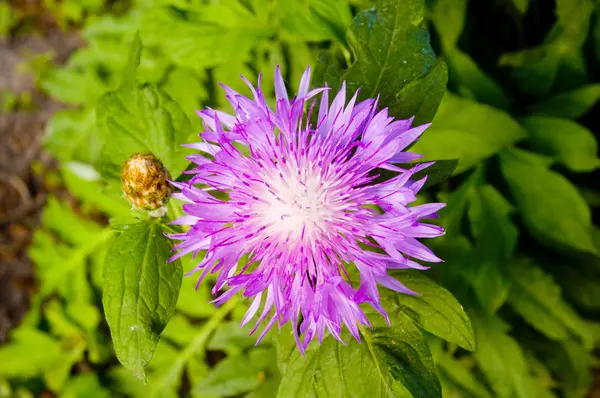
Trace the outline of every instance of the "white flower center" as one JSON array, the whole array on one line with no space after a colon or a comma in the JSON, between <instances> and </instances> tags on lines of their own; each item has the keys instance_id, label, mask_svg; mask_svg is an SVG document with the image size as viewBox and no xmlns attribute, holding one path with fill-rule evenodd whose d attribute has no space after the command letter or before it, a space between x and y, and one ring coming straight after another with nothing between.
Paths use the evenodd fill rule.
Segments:
<instances>
[{"instance_id":1,"label":"white flower center","mask_svg":"<svg viewBox=\"0 0 600 398\"><path fill-rule=\"evenodd\" d=\"M255 209L262 219L261 224L267 226L265 233L272 236L278 236L283 239L289 238L293 240L300 239L312 240L322 234L327 228L326 220L330 220L339 212L333 205L328 182L322 180L320 173L304 169L300 171L283 168L271 173L266 173L262 180L265 182L259 196L262 201L257 203Z\"/></svg>"}]
</instances>

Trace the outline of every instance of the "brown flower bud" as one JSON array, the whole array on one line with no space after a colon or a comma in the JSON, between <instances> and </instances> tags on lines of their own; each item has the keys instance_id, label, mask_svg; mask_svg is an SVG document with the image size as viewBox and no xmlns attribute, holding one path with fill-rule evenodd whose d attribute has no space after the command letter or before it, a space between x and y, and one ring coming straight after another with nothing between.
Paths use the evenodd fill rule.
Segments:
<instances>
[{"instance_id":1,"label":"brown flower bud","mask_svg":"<svg viewBox=\"0 0 600 398\"><path fill-rule=\"evenodd\" d=\"M136 209L148 211L154 211L163 207L167 202L172 193L172 187L168 181L171 176L160 160L155 157L152 153L134 153L122 166L121 175L122 189L126 198L132 205Z\"/></svg>"}]
</instances>

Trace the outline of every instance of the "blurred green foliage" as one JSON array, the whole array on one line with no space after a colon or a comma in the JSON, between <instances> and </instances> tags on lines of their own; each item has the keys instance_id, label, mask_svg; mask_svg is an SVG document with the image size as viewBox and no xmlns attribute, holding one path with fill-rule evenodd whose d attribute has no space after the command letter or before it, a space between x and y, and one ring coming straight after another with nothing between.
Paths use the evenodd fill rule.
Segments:
<instances>
[{"instance_id":1,"label":"blurred green foliage","mask_svg":"<svg viewBox=\"0 0 600 398\"><path fill-rule=\"evenodd\" d=\"M590 387L600 340L600 165L597 142L600 126L593 117L600 94L600 4L591 0L494 0L487 3L463 0L428 0L423 15L416 0L395 11L401 23L384 18L390 10L372 9L374 2L341 0L220 0L163 0L119 2L50 0L46 7L64 30L77 29L87 44L73 53L66 65L36 68L39 88L70 107L56 113L46 128L45 146L60 162L64 182L82 206L76 210L50 197L29 254L36 264L38 290L27 317L0 349L0 396L38 396L45 390L62 397L169 396L216 397L365 396L379 390L382 396L467 397L585 397ZM115 178L114 168L132 147L128 142L104 140L106 128L117 136L119 127L109 123L118 114L132 132L159 126L158 134L177 138L153 149L170 156L178 141L189 142L201 127L192 110L205 106L227 109L217 81L247 94L239 73L254 82L262 71L268 101L273 101L273 69L281 64L287 82L298 82L307 64L315 65L317 84L361 86L365 96L379 95L397 118L416 114L420 122L434 121L413 150L441 163L440 175L452 177L429 184L423 195L448 202L437 221L447 229L446 236L429 244L446 261L425 273L437 282L402 273L397 276L423 294L422 298L388 295L393 328L364 333L377 345L339 347L327 338L322 346L310 346L306 361L290 346L293 342L272 332L258 348L239 324L249 303L243 301L216 310L211 304L210 280L194 292L195 280L184 277L175 309L147 366L148 382L145 386L117 362L101 303L102 271L108 244L116 235L96 217L103 213L119 231L136 221L115 186L102 184L102 177ZM143 101L129 102L126 97L152 97L169 111L170 124L148 122L154 115ZM0 7L0 36L10 34L21 14L2 3ZM126 71L129 48L137 30L144 44L137 71ZM357 361L357 350L371 349L369 362ZM453 293L471 318L473 328L463 319ZM183 258L182 270L192 269L197 260ZM403 363L393 377L381 369ZM15 99L5 94L4 106L11 107ZM420 330L426 331L428 347L424 345ZM109 147L116 158L105 159ZM108 95L119 99L107 104ZM186 165L171 164L177 171Z\"/></svg>"}]
</instances>

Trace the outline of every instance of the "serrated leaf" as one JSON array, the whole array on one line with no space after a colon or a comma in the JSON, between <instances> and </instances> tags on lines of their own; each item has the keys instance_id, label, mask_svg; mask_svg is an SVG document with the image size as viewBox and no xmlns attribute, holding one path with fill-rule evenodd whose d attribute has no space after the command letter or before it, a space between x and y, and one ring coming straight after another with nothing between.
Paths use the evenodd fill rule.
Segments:
<instances>
[{"instance_id":1,"label":"serrated leaf","mask_svg":"<svg viewBox=\"0 0 600 398\"><path fill-rule=\"evenodd\" d=\"M568 91L559 93L547 99L537 103L529 108L531 113L573 119L578 119L587 113L595 104L600 98L600 84L592 84Z\"/></svg>"},{"instance_id":2,"label":"serrated leaf","mask_svg":"<svg viewBox=\"0 0 600 398\"><path fill-rule=\"evenodd\" d=\"M317 78L323 78L335 89L339 88L342 80L346 82L348 90L352 93L360 88L359 99L380 96L380 102L389 108L390 114L397 118L406 118L416 116L415 123L420 124L430 121L439 105L447 79L447 67L442 63L436 63L435 55L430 45L428 32L419 26L423 19L423 0L379 0L374 7L357 14L347 34L347 42L354 55L354 62L346 71L341 71L342 65L335 56L329 55L321 57L316 74ZM337 81L332 80L339 77Z\"/></svg>"},{"instance_id":3,"label":"serrated leaf","mask_svg":"<svg viewBox=\"0 0 600 398\"><path fill-rule=\"evenodd\" d=\"M163 234L162 228L157 223L140 223L132 225L118 236L110 247L106 256L104 271L105 284L103 294L103 304L117 356L123 365L131 371L140 379L145 380L145 369L152 358L161 333L174 312L182 278L182 269L179 261L169 262L171 243Z\"/></svg>"},{"instance_id":4,"label":"serrated leaf","mask_svg":"<svg viewBox=\"0 0 600 398\"><path fill-rule=\"evenodd\" d=\"M475 238L474 250L470 266L464 270L480 302L485 309L492 312L496 311L505 301L509 293L510 285L504 271L505 265L513 255L517 243L518 231L508 215L513 211L504 197L494 188L490 185L485 185L475 190L469 201L469 216L472 234Z\"/></svg>"},{"instance_id":5,"label":"serrated leaf","mask_svg":"<svg viewBox=\"0 0 600 398\"><path fill-rule=\"evenodd\" d=\"M503 152L500 157L501 161L501 170L507 182L517 204L525 225L531 234L542 243L547 245L552 249L572 249L593 254L599 252L591 240L591 214L588 206L575 187L563 176L547 169L535 155L518 149L512 149Z\"/></svg>"},{"instance_id":6,"label":"serrated leaf","mask_svg":"<svg viewBox=\"0 0 600 398\"><path fill-rule=\"evenodd\" d=\"M120 166L133 152L151 152L160 159L170 172L172 177L176 178L186 166L185 152L181 146L187 139L191 132L190 122L178 105L158 87L150 85L138 87L136 77L136 71L140 61L141 43L137 35L133 43L128 63L125 69L121 86L118 90L104 95L99 99L96 109L98 123L103 132L102 165L100 171L108 178L115 179L119 178Z\"/></svg>"},{"instance_id":7,"label":"serrated leaf","mask_svg":"<svg viewBox=\"0 0 600 398\"><path fill-rule=\"evenodd\" d=\"M406 315L400 311L390 313L392 327L385 326L380 317L373 317L374 328L362 332L364 342L358 343L347 333L342 333L347 345L343 345L329 335L321 345L313 344L307 350L305 359L294 345L290 330L285 328L280 337L285 343L280 345L280 365L282 369L282 379L279 387L278 398L294 397L346 397L350 396L365 397L416 397L430 398L441 397L441 389L429 350L420 331Z\"/></svg>"},{"instance_id":8,"label":"serrated leaf","mask_svg":"<svg viewBox=\"0 0 600 398\"><path fill-rule=\"evenodd\" d=\"M411 148L412 152L424 154L423 160L459 159L459 164L454 174L459 174L475 166L482 161L514 143L525 136L525 130L507 114L497 109L463 98L455 96L447 92L431 125L417 143Z\"/></svg>"},{"instance_id":9,"label":"serrated leaf","mask_svg":"<svg viewBox=\"0 0 600 398\"><path fill-rule=\"evenodd\" d=\"M398 279L411 290L417 292L420 296L401 295L387 291L381 294L394 303L393 310L399 309L410 317L419 326L428 332L470 351L475 351L476 341L470 321L463 308L453 295L421 272L403 271L396 271L390 274Z\"/></svg>"},{"instance_id":10,"label":"serrated leaf","mask_svg":"<svg viewBox=\"0 0 600 398\"><path fill-rule=\"evenodd\" d=\"M530 116L521 120L522 124L529 132L529 141L534 149L543 154L553 157L575 172L588 172L596 169L600 167L600 160L597 155L598 151L598 145L593 133L582 125L566 119L542 116Z\"/></svg>"},{"instance_id":11,"label":"serrated leaf","mask_svg":"<svg viewBox=\"0 0 600 398\"><path fill-rule=\"evenodd\" d=\"M549 338L558 341L565 341L575 337L581 340L586 347L590 348L594 345L596 338L594 331L571 307L568 303L563 300L560 287L556 284L550 275L544 273L542 269L531 261L522 260L512 262L507 269L511 277L513 285L509 299L512 309L519 314L531 325Z\"/></svg>"}]
</instances>

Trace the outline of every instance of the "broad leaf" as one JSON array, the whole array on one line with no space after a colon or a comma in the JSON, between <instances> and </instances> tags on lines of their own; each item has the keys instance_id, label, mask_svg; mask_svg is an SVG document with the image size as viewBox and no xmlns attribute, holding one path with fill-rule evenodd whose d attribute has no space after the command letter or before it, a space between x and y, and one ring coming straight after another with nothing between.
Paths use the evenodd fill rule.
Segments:
<instances>
[{"instance_id":1,"label":"broad leaf","mask_svg":"<svg viewBox=\"0 0 600 398\"><path fill-rule=\"evenodd\" d=\"M390 313L392 327L387 327L380 317L372 317L374 327L362 333L363 342L359 343L353 340L349 333L342 333L347 345L342 345L331 336L326 337L321 345L315 344L310 345L304 358L294 346L290 329L285 329L280 338L280 364L283 376L279 387L278 398L294 397L346 397L350 396L365 397L416 397L430 398L441 397L441 390L428 347L420 331L407 316L400 311Z\"/></svg>"},{"instance_id":2,"label":"broad leaf","mask_svg":"<svg viewBox=\"0 0 600 398\"><path fill-rule=\"evenodd\" d=\"M582 252L597 253L598 251L591 239L591 218L590 209L575 187L563 176L547 169L539 158L533 154L517 149L513 149L502 152L501 157L501 170L508 184L519 209L522 218L529 232L542 243L552 248L574 249Z\"/></svg>"},{"instance_id":3,"label":"broad leaf","mask_svg":"<svg viewBox=\"0 0 600 398\"><path fill-rule=\"evenodd\" d=\"M139 379L145 380L145 369L152 358L160 335L174 312L182 279L182 269L179 261L169 262L171 244L159 225L155 223L138 223L130 226L115 239L106 256L104 272L105 284L103 294L103 304L117 356L123 365L135 374Z\"/></svg>"},{"instance_id":4,"label":"broad leaf","mask_svg":"<svg viewBox=\"0 0 600 398\"><path fill-rule=\"evenodd\" d=\"M418 296L404 295L389 291L382 292L382 296L393 303L391 307L384 304L384 308L395 311L397 307L414 320L416 324L425 330L449 342L456 344L469 351L475 351L476 343L471 323L463 308L453 295L421 272L411 271L397 271L390 274L398 279L410 289L418 293Z\"/></svg>"},{"instance_id":5,"label":"broad leaf","mask_svg":"<svg viewBox=\"0 0 600 398\"><path fill-rule=\"evenodd\" d=\"M138 87L136 77L136 71L140 61L141 43L137 35L133 43L128 63L125 70L120 88L114 92L107 93L99 99L96 110L98 122L103 132L102 164L101 171L106 177L115 179L119 177L120 165L134 152L151 152L161 160L170 172L173 178L177 177L186 166L185 152L180 145L186 142L192 130L189 121L179 106L158 87L150 85Z\"/></svg>"},{"instance_id":6,"label":"broad leaf","mask_svg":"<svg viewBox=\"0 0 600 398\"><path fill-rule=\"evenodd\" d=\"M577 119L586 114L595 104L600 98L600 84L593 84L565 92L560 93L536 104L529 108L532 113L557 117L562 117L572 119Z\"/></svg>"},{"instance_id":7,"label":"broad leaf","mask_svg":"<svg viewBox=\"0 0 600 398\"><path fill-rule=\"evenodd\" d=\"M463 172L475 166L480 162L514 143L525 136L525 130L507 114L497 109L446 93L432 124L418 142L411 148L412 152L424 154L423 160L454 159L459 159L459 164L454 174Z\"/></svg>"},{"instance_id":8,"label":"broad leaf","mask_svg":"<svg viewBox=\"0 0 600 398\"><path fill-rule=\"evenodd\" d=\"M439 105L447 79L447 70L444 64L436 63L436 58L429 42L429 33L419 26L423 20L423 0L379 0L374 7L358 13L347 35L347 41L354 55L354 63L344 72L339 70L342 66L333 55L322 56L316 75L325 78L334 89L340 88L341 80L346 81L347 87L351 93L360 88L360 98L380 97L380 102L390 109L390 114L397 118L406 118L416 115L415 123L420 124L430 121Z\"/></svg>"},{"instance_id":9,"label":"broad leaf","mask_svg":"<svg viewBox=\"0 0 600 398\"><path fill-rule=\"evenodd\" d=\"M598 151L598 145L593 133L583 126L570 120L552 117L538 116L533 116L522 119L522 124L529 131L530 135L529 141L535 150L541 153L555 158L572 170L576 172L588 172L596 169L600 167L600 160L597 155Z\"/></svg>"}]
</instances>

